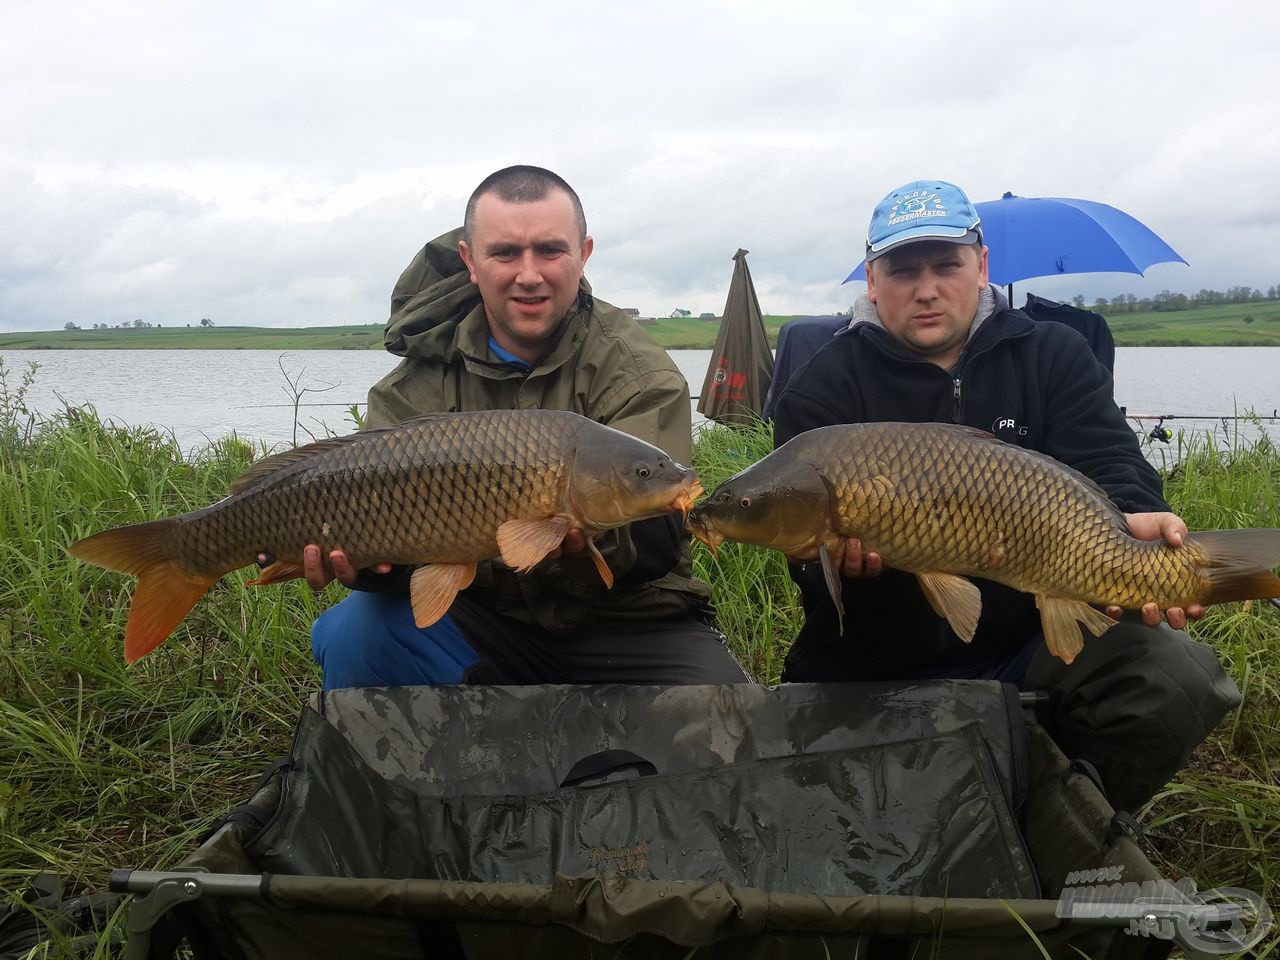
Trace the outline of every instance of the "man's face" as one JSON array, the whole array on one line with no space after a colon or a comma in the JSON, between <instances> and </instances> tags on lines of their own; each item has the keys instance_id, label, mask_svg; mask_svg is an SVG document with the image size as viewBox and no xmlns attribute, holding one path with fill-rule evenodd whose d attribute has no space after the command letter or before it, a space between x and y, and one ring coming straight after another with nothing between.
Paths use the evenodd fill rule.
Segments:
<instances>
[{"instance_id":1,"label":"man's face","mask_svg":"<svg viewBox=\"0 0 1280 960\"><path fill-rule=\"evenodd\" d=\"M868 294L888 332L905 346L944 368L949 368L960 356L978 306L980 291L988 283L988 252L985 246L949 243L942 241L921 241L884 255L867 265Z\"/></svg>"},{"instance_id":2,"label":"man's face","mask_svg":"<svg viewBox=\"0 0 1280 960\"><path fill-rule=\"evenodd\" d=\"M459 252L483 298L490 333L501 347L533 364L551 349L559 324L576 299L585 264L593 249L592 237L581 241L572 200L562 189L551 189L543 200L524 203L506 203L495 193L484 194L476 200L472 238L459 244Z\"/></svg>"}]
</instances>

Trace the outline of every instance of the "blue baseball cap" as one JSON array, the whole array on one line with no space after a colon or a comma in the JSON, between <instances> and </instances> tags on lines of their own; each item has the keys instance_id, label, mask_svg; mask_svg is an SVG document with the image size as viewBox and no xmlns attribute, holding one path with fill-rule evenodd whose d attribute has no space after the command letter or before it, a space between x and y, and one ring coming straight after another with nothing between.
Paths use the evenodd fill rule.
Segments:
<instances>
[{"instance_id":1,"label":"blue baseball cap","mask_svg":"<svg viewBox=\"0 0 1280 960\"><path fill-rule=\"evenodd\" d=\"M953 184L938 180L916 180L887 194L876 206L868 228L866 260L871 261L899 246L922 240L938 240L956 243L981 243L980 215L963 190Z\"/></svg>"}]
</instances>

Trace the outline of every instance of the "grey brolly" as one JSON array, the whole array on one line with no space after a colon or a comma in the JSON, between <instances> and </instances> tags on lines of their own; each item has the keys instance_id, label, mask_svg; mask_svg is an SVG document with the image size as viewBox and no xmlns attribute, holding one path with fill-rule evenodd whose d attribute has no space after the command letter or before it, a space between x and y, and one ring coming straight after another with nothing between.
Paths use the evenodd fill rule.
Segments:
<instances>
[{"instance_id":1,"label":"grey brolly","mask_svg":"<svg viewBox=\"0 0 1280 960\"><path fill-rule=\"evenodd\" d=\"M764 327L762 314L746 262L747 250L739 249L733 258L735 266L715 347L702 388L697 410L707 418L726 423L744 423L760 418L773 370L773 358Z\"/></svg>"}]
</instances>

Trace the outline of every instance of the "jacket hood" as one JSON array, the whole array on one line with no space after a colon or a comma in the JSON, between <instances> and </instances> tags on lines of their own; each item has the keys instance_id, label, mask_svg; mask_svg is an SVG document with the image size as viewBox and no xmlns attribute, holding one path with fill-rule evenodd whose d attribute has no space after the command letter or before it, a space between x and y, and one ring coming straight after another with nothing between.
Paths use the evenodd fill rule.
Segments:
<instances>
[{"instance_id":1,"label":"jacket hood","mask_svg":"<svg viewBox=\"0 0 1280 960\"><path fill-rule=\"evenodd\" d=\"M1008 300L998 288L988 284L981 290L978 307L966 341L971 341L979 328L991 316L1009 309ZM847 333L860 324L868 323L883 329L884 325L875 306L865 292L857 298L853 307L851 322L836 335Z\"/></svg>"},{"instance_id":2,"label":"jacket hood","mask_svg":"<svg viewBox=\"0 0 1280 960\"><path fill-rule=\"evenodd\" d=\"M469 273L458 251L458 245L463 236L463 227L458 227L430 241L416 255L402 273L393 290L391 301L391 313L384 332L384 346L387 351L397 356L426 358L444 356L451 352L458 338L458 327L483 304L479 289L470 279ZM578 307L590 311L591 289L584 277L580 284Z\"/></svg>"}]
</instances>

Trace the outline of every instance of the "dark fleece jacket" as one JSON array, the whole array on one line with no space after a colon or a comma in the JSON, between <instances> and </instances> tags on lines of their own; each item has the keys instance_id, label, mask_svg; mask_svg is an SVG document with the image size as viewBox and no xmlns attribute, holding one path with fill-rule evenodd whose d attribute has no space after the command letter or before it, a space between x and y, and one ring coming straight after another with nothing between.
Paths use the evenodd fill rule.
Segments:
<instances>
[{"instance_id":1,"label":"dark fleece jacket","mask_svg":"<svg viewBox=\"0 0 1280 960\"><path fill-rule=\"evenodd\" d=\"M1047 454L1091 477L1126 512L1167 511L1158 474L1144 458L1136 438L1113 399L1112 379L1077 332L1059 323L1037 323L998 300L994 312L977 326L954 369L947 371L900 346L866 309L794 375L778 404L775 419L775 444L779 446L803 431L830 424L891 421L960 423L989 431L1005 441ZM989 581L974 578L982 593L983 612L973 644L964 645L927 604L914 575L890 569L878 578L844 581L845 636L838 636L835 612L817 563L791 569L803 593L806 621L788 659L785 679L796 681L911 678L978 669L1011 653L1041 630L1033 597Z\"/></svg>"}]
</instances>

